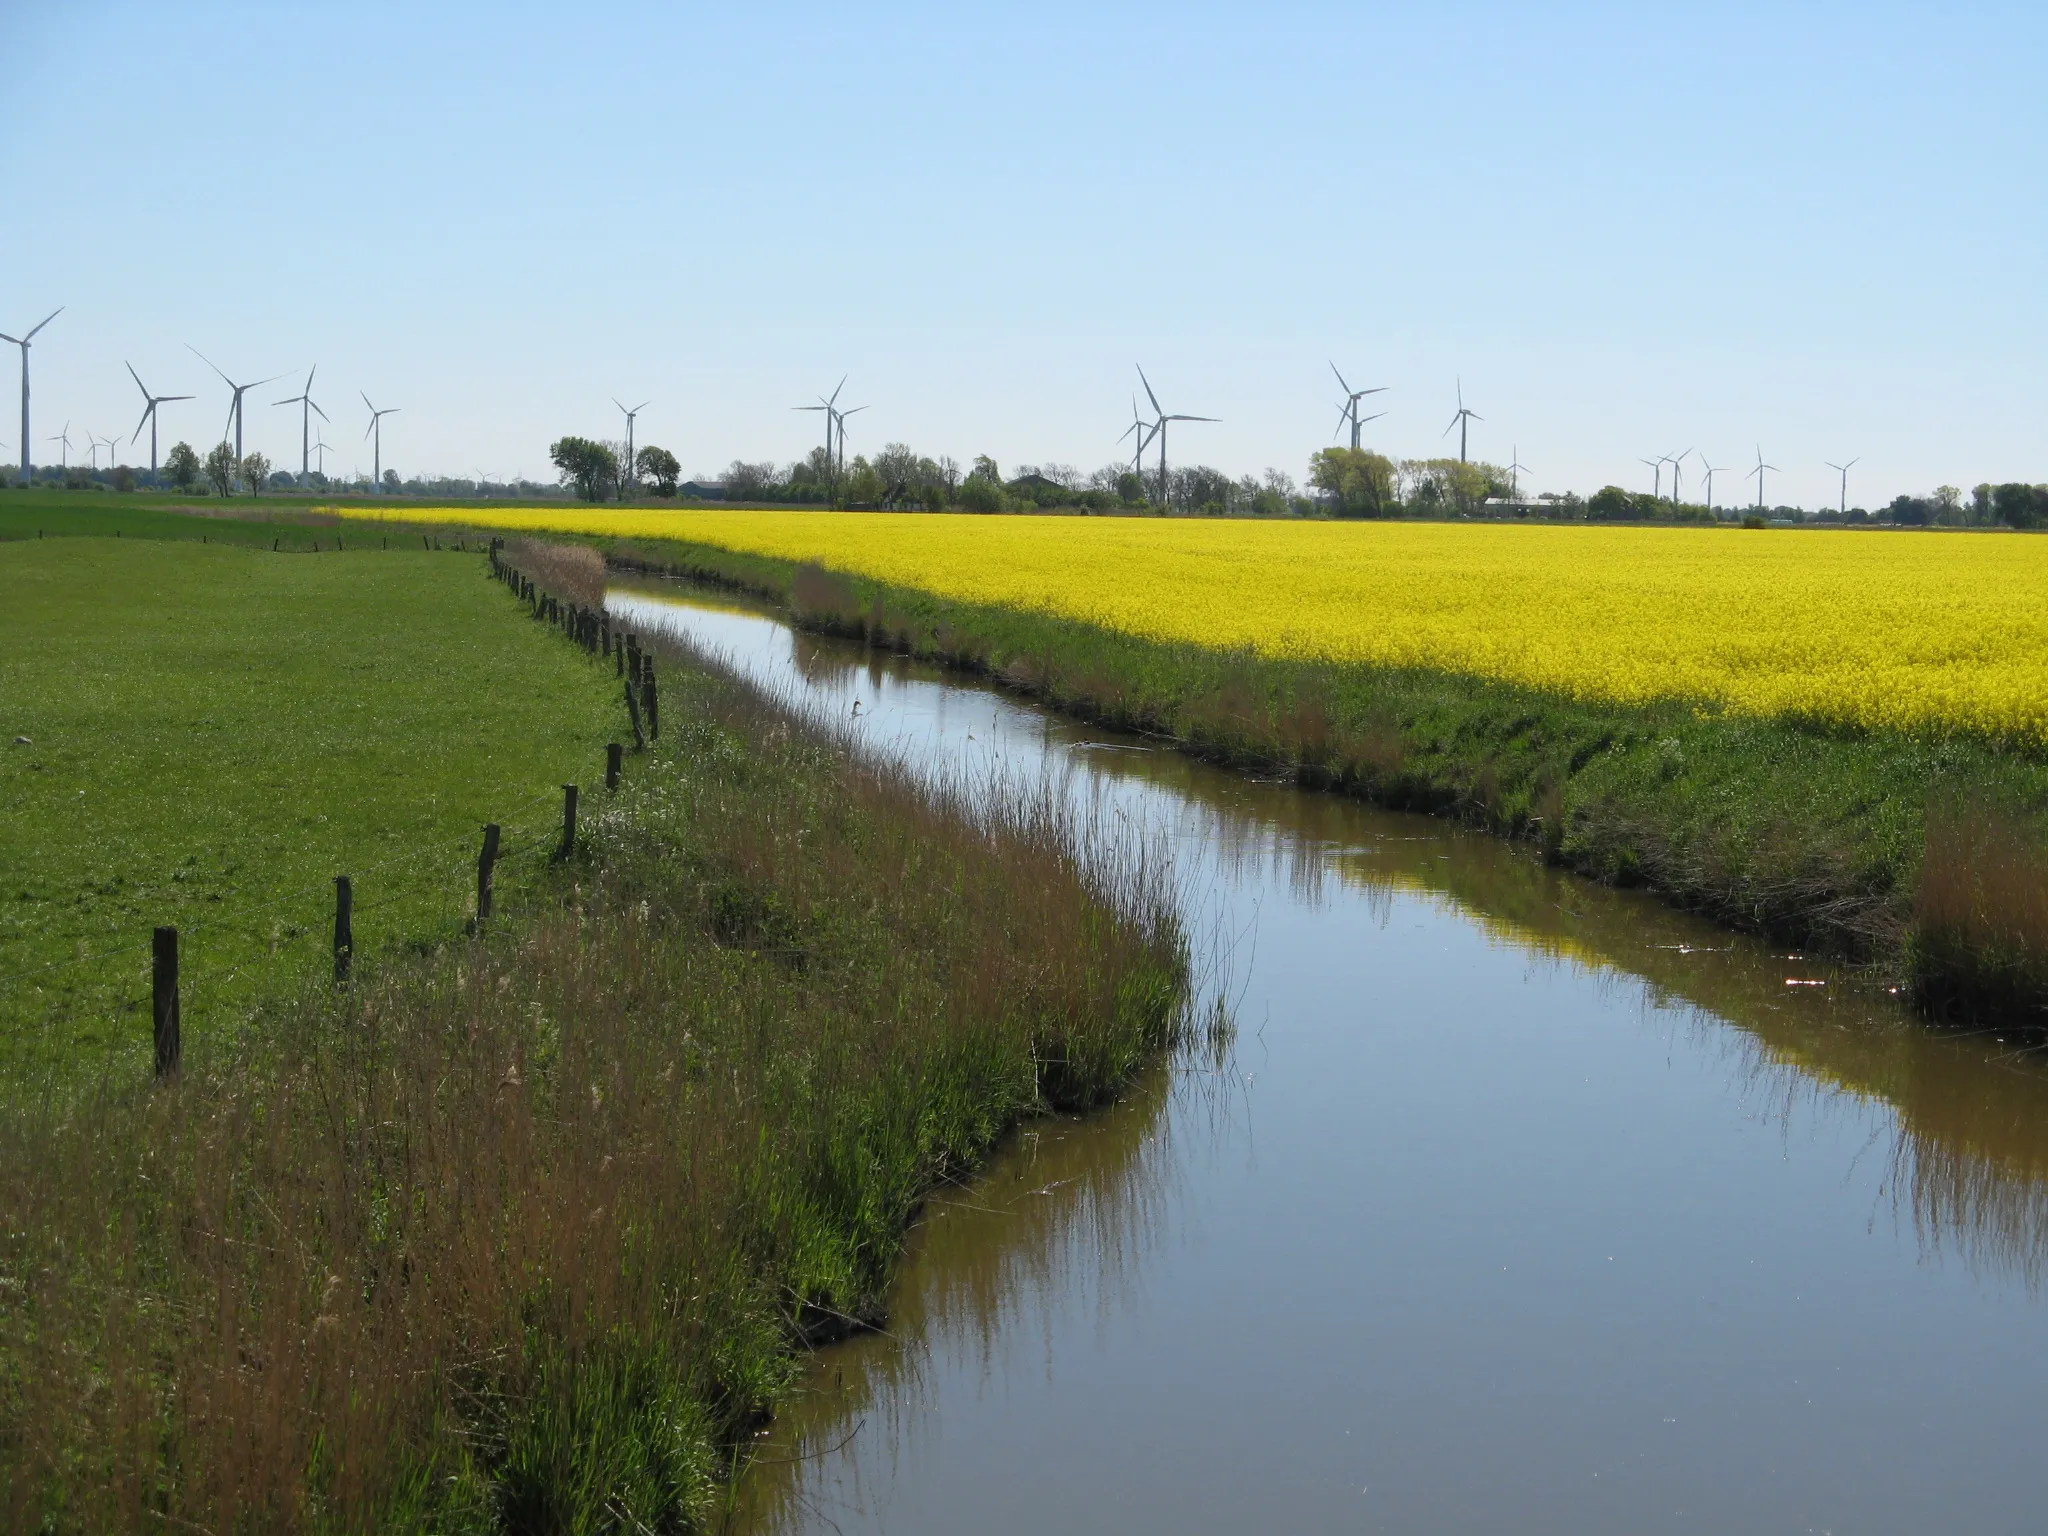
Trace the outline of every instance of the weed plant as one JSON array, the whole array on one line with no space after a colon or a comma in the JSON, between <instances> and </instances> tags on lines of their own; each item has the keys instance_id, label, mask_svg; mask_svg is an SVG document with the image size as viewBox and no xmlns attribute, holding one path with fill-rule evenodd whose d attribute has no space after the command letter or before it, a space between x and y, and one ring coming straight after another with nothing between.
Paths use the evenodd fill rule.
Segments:
<instances>
[{"instance_id":1,"label":"weed plant","mask_svg":"<svg viewBox=\"0 0 2048 1536\"><path fill-rule=\"evenodd\" d=\"M489 931L423 956L397 954L340 989L309 985L191 1051L181 1080L14 1107L0 1124L0 1511L21 1531L691 1531L708 1527L749 1434L787 1383L796 1346L879 1318L883 1286L923 1193L970 1170L1020 1116L1099 1103L1180 1030L1187 959L1154 871L1084 876L1067 829L1045 804L1015 803L977 812L853 757L730 685L669 665L662 738L588 814L580 850Z\"/></svg>"}]
</instances>

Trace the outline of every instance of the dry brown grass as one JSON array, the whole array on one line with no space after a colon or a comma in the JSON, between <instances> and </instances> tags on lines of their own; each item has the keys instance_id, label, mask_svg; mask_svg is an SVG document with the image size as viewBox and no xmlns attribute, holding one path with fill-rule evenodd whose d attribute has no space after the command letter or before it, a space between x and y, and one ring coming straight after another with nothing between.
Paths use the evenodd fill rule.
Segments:
<instances>
[{"instance_id":1,"label":"dry brown grass","mask_svg":"<svg viewBox=\"0 0 2048 1536\"><path fill-rule=\"evenodd\" d=\"M516 538L506 546L505 559L534 581L542 590L590 608L602 607L606 583L606 570L603 555L589 546L522 538Z\"/></svg>"},{"instance_id":2,"label":"dry brown grass","mask_svg":"<svg viewBox=\"0 0 2048 1536\"><path fill-rule=\"evenodd\" d=\"M107 1086L89 1099L10 1107L0 1122L0 1520L9 1530L683 1530L708 1517L729 1452L782 1387L793 1344L874 1317L900 1238L924 1190L972 1165L1020 1114L1091 1102L1123 1081L1176 1029L1184 955L1143 874L1108 892L1084 880L1063 829L1039 806L1011 806L992 832L940 797L851 762L759 705L678 667L669 672L674 724L616 801L586 818L587 846L548 904L462 947L279 1004L230 1051L190 1057L182 1082Z\"/></svg>"}]
</instances>

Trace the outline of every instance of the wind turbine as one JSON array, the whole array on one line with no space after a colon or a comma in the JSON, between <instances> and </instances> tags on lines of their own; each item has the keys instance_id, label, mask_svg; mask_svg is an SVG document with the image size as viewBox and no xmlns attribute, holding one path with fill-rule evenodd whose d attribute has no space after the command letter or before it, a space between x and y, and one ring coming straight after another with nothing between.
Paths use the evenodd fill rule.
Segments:
<instances>
[{"instance_id":1,"label":"wind turbine","mask_svg":"<svg viewBox=\"0 0 2048 1536\"><path fill-rule=\"evenodd\" d=\"M1518 446L1513 446L1511 450L1511 462L1508 467L1511 475L1511 497L1514 501L1519 502L1519 473L1529 468L1519 462Z\"/></svg>"},{"instance_id":2,"label":"wind turbine","mask_svg":"<svg viewBox=\"0 0 2048 1536\"><path fill-rule=\"evenodd\" d=\"M331 450L324 442L324 434L316 434L316 438L312 448L313 452L319 455L318 471L324 478L325 474L324 463L324 453Z\"/></svg>"},{"instance_id":3,"label":"wind turbine","mask_svg":"<svg viewBox=\"0 0 2048 1536\"><path fill-rule=\"evenodd\" d=\"M31 451L29 352L33 337L63 310L61 305L59 310L54 312L19 338L10 335L0 334L0 339L15 344L21 348L21 386L20 395L21 417L21 472L24 485L29 484L32 478Z\"/></svg>"},{"instance_id":4,"label":"wind turbine","mask_svg":"<svg viewBox=\"0 0 2048 1536\"><path fill-rule=\"evenodd\" d=\"M1711 514L1713 508L1713 477L1716 473L1725 472L1725 467L1713 466L1702 454L1702 463L1706 486L1707 508Z\"/></svg>"},{"instance_id":5,"label":"wind turbine","mask_svg":"<svg viewBox=\"0 0 2048 1536\"><path fill-rule=\"evenodd\" d=\"M1480 420L1484 419L1464 406L1462 399L1462 382L1461 377L1457 382L1458 411L1442 436L1447 436L1452 427L1460 431L1460 463L1467 462L1467 428L1470 420Z\"/></svg>"},{"instance_id":6,"label":"wind turbine","mask_svg":"<svg viewBox=\"0 0 2048 1536\"><path fill-rule=\"evenodd\" d=\"M1332 361L1330 365L1342 388L1346 391L1346 401L1340 408L1338 431L1342 430L1347 420L1350 426L1350 448L1355 451L1360 447L1360 431L1362 422L1358 412L1359 402L1363 396L1387 391L1385 386L1356 391L1352 391ZM1382 412L1362 419L1367 420L1378 419L1386 413Z\"/></svg>"},{"instance_id":7,"label":"wind turbine","mask_svg":"<svg viewBox=\"0 0 2048 1536\"><path fill-rule=\"evenodd\" d=\"M793 410L805 412L823 412L827 415L825 448L828 473L832 474L836 490L837 462L835 455L835 436L838 423L838 414L835 403L846 381L844 376L829 397L819 396L819 404L794 407Z\"/></svg>"},{"instance_id":8,"label":"wind turbine","mask_svg":"<svg viewBox=\"0 0 2048 1536\"><path fill-rule=\"evenodd\" d=\"M380 411L363 392L362 397L370 415L370 422L364 437L375 437L373 456L373 480L378 492L382 493L381 454L381 419L383 415L396 413L400 408L387 408Z\"/></svg>"},{"instance_id":9,"label":"wind turbine","mask_svg":"<svg viewBox=\"0 0 2048 1536\"><path fill-rule=\"evenodd\" d=\"M131 438L131 443L139 438L140 431L144 423L148 425L152 434L152 449L150 465L153 480L158 470L158 447L157 424L158 410L161 404L194 398L190 396L175 396L155 397L150 394L131 365L125 363L145 400L145 409Z\"/></svg>"},{"instance_id":10,"label":"wind turbine","mask_svg":"<svg viewBox=\"0 0 2048 1536\"><path fill-rule=\"evenodd\" d=\"M1666 460L1663 456L1656 459L1640 458L1639 462L1653 468L1653 500L1661 500L1661 470Z\"/></svg>"},{"instance_id":11,"label":"wind turbine","mask_svg":"<svg viewBox=\"0 0 2048 1536\"><path fill-rule=\"evenodd\" d=\"M1674 506L1679 505L1681 494L1681 474L1680 467L1684 459L1692 454L1693 450L1689 448L1676 455L1668 458L1673 471L1673 490L1672 497Z\"/></svg>"},{"instance_id":12,"label":"wind turbine","mask_svg":"<svg viewBox=\"0 0 2048 1536\"><path fill-rule=\"evenodd\" d=\"M310 462L309 433L310 413L318 412L324 421L331 420L310 396L311 383L317 370L317 364L309 370L307 382L301 395L273 403L279 405L299 402L302 406L302 478L308 471Z\"/></svg>"},{"instance_id":13,"label":"wind turbine","mask_svg":"<svg viewBox=\"0 0 2048 1536\"><path fill-rule=\"evenodd\" d=\"M1160 405L1140 366L1138 370L1150 402L1158 418L1152 430L1159 443L1159 505L1165 507L1168 503L1167 489L1166 430L1167 424L1172 421L1214 422L1219 419L1185 414L1166 414Z\"/></svg>"},{"instance_id":14,"label":"wind turbine","mask_svg":"<svg viewBox=\"0 0 2048 1536\"><path fill-rule=\"evenodd\" d=\"M56 441L62 443L62 456L60 460L60 467L68 470L68 454L69 444L67 419L63 431L46 439L48 441Z\"/></svg>"},{"instance_id":15,"label":"wind turbine","mask_svg":"<svg viewBox=\"0 0 2048 1536\"><path fill-rule=\"evenodd\" d=\"M1119 436L1118 441L1135 436L1135 443L1132 472L1142 477L1142 463L1143 455L1152 438L1154 429L1140 417L1133 393L1132 400L1133 422Z\"/></svg>"},{"instance_id":16,"label":"wind turbine","mask_svg":"<svg viewBox=\"0 0 2048 1536\"><path fill-rule=\"evenodd\" d=\"M1837 470L1841 476L1841 491L1840 512L1846 518L1846 478L1848 470L1861 460L1859 456L1850 460L1845 464L1836 464L1828 462L1827 467Z\"/></svg>"},{"instance_id":17,"label":"wind turbine","mask_svg":"<svg viewBox=\"0 0 2048 1536\"><path fill-rule=\"evenodd\" d=\"M1757 508L1760 513L1764 508L1765 471L1777 471L1778 467L1766 464L1762 458L1759 444L1757 452L1757 467L1749 473L1757 479Z\"/></svg>"},{"instance_id":18,"label":"wind turbine","mask_svg":"<svg viewBox=\"0 0 2048 1536\"><path fill-rule=\"evenodd\" d=\"M870 407L863 405L833 412L837 425L837 440L838 462L836 468L836 473L843 476L845 467L846 425L847 418Z\"/></svg>"},{"instance_id":19,"label":"wind turbine","mask_svg":"<svg viewBox=\"0 0 2048 1536\"><path fill-rule=\"evenodd\" d=\"M97 448L104 447L108 450L109 458L107 468L110 472L115 466L115 460L114 451L118 445L118 438L100 438L95 435L87 433L94 449L94 467L97 471Z\"/></svg>"},{"instance_id":20,"label":"wind turbine","mask_svg":"<svg viewBox=\"0 0 2048 1536\"><path fill-rule=\"evenodd\" d=\"M276 380L279 376L272 376L245 384L237 384L220 369L194 347L187 344L191 350L211 367L229 386L232 392L229 420L234 429L235 452L238 463L243 456L243 397L248 390Z\"/></svg>"},{"instance_id":21,"label":"wind turbine","mask_svg":"<svg viewBox=\"0 0 2048 1536\"><path fill-rule=\"evenodd\" d=\"M625 415L627 424L626 459L619 483L619 499L624 501L626 484L634 478L634 428L637 415L650 402L644 401L638 406L628 409L614 397L614 403Z\"/></svg>"}]
</instances>

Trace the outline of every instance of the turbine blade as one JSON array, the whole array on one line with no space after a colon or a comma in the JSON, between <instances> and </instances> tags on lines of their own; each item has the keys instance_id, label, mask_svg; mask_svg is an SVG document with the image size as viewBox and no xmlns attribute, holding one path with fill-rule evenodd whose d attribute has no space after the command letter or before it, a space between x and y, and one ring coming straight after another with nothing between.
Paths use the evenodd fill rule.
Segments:
<instances>
[{"instance_id":1,"label":"turbine blade","mask_svg":"<svg viewBox=\"0 0 2048 1536\"><path fill-rule=\"evenodd\" d=\"M1387 412L1379 412L1361 419L1361 423L1374 420L1380 419L1388 414Z\"/></svg>"},{"instance_id":2,"label":"turbine blade","mask_svg":"<svg viewBox=\"0 0 2048 1536\"><path fill-rule=\"evenodd\" d=\"M324 410L309 398L306 402L315 413L320 415L323 420L330 420Z\"/></svg>"},{"instance_id":3,"label":"turbine blade","mask_svg":"<svg viewBox=\"0 0 2048 1536\"><path fill-rule=\"evenodd\" d=\"M131 446L138 438L143 426L147 425L151 414L155 410L155 401L150 401L145 407L134 433L131 437Z\"/></svg>"},{"instance_id":4,"label":"turbine blade","mask_svg":"<svg viewBox=\"0 0 2048 1536\"><path fill-rule=\"evenodd\" d=\"M20 338L17 338L0 332L0 340L19 345L26 345Z\"/></svg>"},{"instance_id":5,"label":"turbine blade","mask_svg":"<svg viewBox=\"0 0 2048 1536\"><path fill-rule=\"evenodd\" d=\"M35 327L28 332L22 339L22 344L26 345L43 328L63 312L63 305L58 310L53 312Z\"/></svg>"},{"instance_id":6,"label":"turbine blade","mask_svg":"<svg viewBox=\"0 0 2048 1536\"><path fill-rule=\"evenodd\" d=\"M146 389L143 385L131 364L124 362L124 365L128 370L136 383L140 392L144 395L145 401L150 398Z\"/></svg>"},{"instance_id":7,"label":"turbine blade","mask_svg":"<svg viewBox=\"0 0 2048 1536\"><path fill-rule=\"evenodd\" d=\"M1330 365L1334 374L1337 378L1342 389L1349 395L1352 393L1349 389L1348 383L1344 379L1341 373L1336 367L1333 360Z\"/></svg>"},{"instance_id":8,"label":"turbine blade","mask_svg":"<svg viewBox=\"0 0 2048 1536\"><path fill-rule=\"evenodd\" d=\"M1156 415L1163 417L1164 413L1140 365L1137 370L1140 374L1141 379Z\"/></svg>"},{"instance_id":9,"label":"turbine blade","mask_svg":"<svg viewBox=\"0 0 2048 1536\"><path fill-rule=\"evenodd\" d=\"M235 387L233 381L226 376L216 365L195 347L188 343L188 350L192 350L198 356L222 378L224 382L227 382L231 388Z\"/></svg>"},{"instance_id":10,"label":"turbine blade","mask_svg":"<svg viewBox=\"0 0 2048 1536\"><path fill-rule=\"evenodd\" d=\"M182 396L155 397L155 403L159 404L174 401L190 400L197 397L189 395Z\"/></svg>"}]
</instances>

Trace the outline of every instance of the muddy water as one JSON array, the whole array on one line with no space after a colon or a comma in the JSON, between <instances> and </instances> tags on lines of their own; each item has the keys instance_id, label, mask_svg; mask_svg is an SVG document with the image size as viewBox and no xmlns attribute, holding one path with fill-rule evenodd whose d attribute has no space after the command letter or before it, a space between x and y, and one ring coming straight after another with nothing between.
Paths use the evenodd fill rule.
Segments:
<instances>
[{"instance_id":1,"label":"muddy water","mask_svg":"<svg viewBox=\"0 0 2048 1536\"><path fill-rule=\"evenodd\" d=\"M755 1532L1651 1532L2038 1532L2048 1527L2039 1457L2048 1437L2048 1072L1998 1038L1939 1036L1853 977L1545 868L1521 850L1442 824L1247 780L1064 724L997 694L709 604L621 591L611 605L644 633L663 627L829 717L860 719L864 742L926 768L1042 774L1107 828L1140 824L1172 842L1193 927L1234 997L1239 1034L1227 1068L1164 1067L1103 1116L1035 1126L982 1182L931 1203L895 1293L890 1330L824 1352L744 1483L735 1528Z\"/></svg>"}]
</instances>

